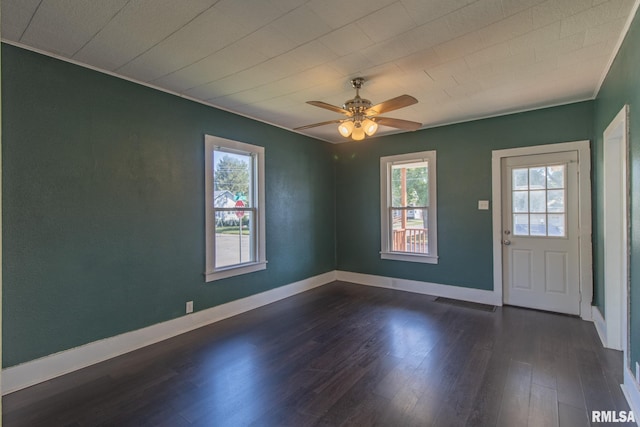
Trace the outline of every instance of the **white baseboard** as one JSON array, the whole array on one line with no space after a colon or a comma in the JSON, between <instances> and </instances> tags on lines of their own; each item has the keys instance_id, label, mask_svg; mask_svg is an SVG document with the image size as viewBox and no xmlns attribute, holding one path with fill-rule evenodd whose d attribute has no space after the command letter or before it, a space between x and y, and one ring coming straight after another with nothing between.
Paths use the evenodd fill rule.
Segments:
<instances>
[{"instance_id":1,"label":"white baseboard","mask_svg":"<svg viewBox=\"0 0 640 427\"><path fill-rule=\"evenodd\" d=\"M603 346L603 347L607 348L606 330L606 322L600 310L597 306L592 306L592 319L599 337Z\"/></svg>"},{"instance_id":2,"label":"white baseboard","mask_svg":"<svg viewBox=\"0 0 640 427\"><path fill-rule=\"evenodd\" d=\"M585 305L584 305L581 303L580 313L580 317L581 319L587 321L592 322L594 321L592 305L591 307L590 303Z\"/></svg>"},{"instance_id":3,"label":"white baseboard","mask_svg":"<svg viewBox=\"0 0 640 427\"><path fill-rule=\"evenodd\" d=\"M621 386L623 392L636 420L636 424L640 427L640 384L636 381L632 372L625 365L624 372L624 382Z\"/></svg>"},{"instance_id":4,"label":"white baseboard","mask_svg":"<svg viewBox=\"0 0 640 427\"><path fill-rule=\"evenodd\" d=\"M336 271L331 271L320 275L227 303L144 328L94 342L11 367L2 370L2 395L10 393L132 351L207 325L277 301L314 288L336 281Z\"/></svg>"},{"instance_id":5,"label":"white baseboard","mask_svg":"<svg viewBox=\"0 0 640 427\"><path fill-rule=\"evenodd\" d=\"M502 306L502 301L500 296L493 291L483 290L450 285L445 285L419 281L386 277L366 274L343 271L337 271L336 276L337 280L345 281L359 284L386 288L455 299L493 305Z\"/></svg>"}]
</instances>

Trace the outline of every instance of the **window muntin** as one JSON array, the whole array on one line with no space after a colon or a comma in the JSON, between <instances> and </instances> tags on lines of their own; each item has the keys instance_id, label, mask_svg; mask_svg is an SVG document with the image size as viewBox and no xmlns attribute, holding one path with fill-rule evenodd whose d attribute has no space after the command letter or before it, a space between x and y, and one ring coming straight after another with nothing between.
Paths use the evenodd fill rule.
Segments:
<instances>
[{"instance_id":1,"label":"window muntin","mask_svg":"<svg viewBox=\"0 0 640 427\"><path fill-rule=\"evenodd\" d=\"M264 148L248 144L207 135L205 139L206 163L206 237L207 281L215 280L266 268L265 252L264 201Z\"/></svg>"},{"instance_id":2,"label":"window muntin","mask_svg":"<svg viewBox=\"0 0 640 427\"><path fill-rule=\"evenodd\" d=\"M546 165L512 169L512 209L513 231L514 235L519 236L546 237L566 237L566 208L565 204L566 196L566 164Z\"/></svg>"},{"instance_id":3,"label":"window muntin","mask_svg":"<svg viewBox=\"0 0 640 427\"><path fill-rule=\"evenodd\" d=\"M437 263L436 216L435 166L436 160L435 151L430 151L381 158L381 195L382 239L381 258L390 259L431 263Z\"/></svg>"}]
</instances>

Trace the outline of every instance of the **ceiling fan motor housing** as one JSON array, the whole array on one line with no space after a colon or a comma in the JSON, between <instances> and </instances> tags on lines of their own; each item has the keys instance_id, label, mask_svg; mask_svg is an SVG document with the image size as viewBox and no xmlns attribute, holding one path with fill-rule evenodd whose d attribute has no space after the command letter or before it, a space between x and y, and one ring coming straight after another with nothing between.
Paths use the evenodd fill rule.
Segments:
<instances>
[{"instance_id":1,"label":"ceiling fan motor housing","mask_svg":"<svg viewBox=\"0 0 640 427\"><path fill-rule=\"evenodd\" d=\"M351 80L352 87L356 89L356 95L353 99L348 100L343 104L343 108L351 113L351 116L356 118L358 121L363 119L364 113L367 110L373 105L370 100L359 97L359 91L364 83L365 79L361 77L358 77Z\"/></svg>"},{"instance_id":2,"label":"ceiling fan motor housing","mask_svg":"<svg viewBox=\"0 0 640 427\"><path fill-rule=\"evenodd\" d=\"M356 97L347 101L343 104L343 108L348 111L355 115L359 113L362 113L371 107L372 104L370 100L362 98L357 94Z\"/></svg>"}]
</instances>

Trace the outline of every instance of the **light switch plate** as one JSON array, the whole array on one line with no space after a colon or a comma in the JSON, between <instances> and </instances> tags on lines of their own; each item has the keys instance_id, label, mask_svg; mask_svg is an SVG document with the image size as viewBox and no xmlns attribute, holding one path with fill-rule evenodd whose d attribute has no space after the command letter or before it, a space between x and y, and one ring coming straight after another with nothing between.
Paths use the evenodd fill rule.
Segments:
<instances>
[{"instance_id":1,"label":"light switch plate","mask_svg":"<svg viewBox=\"0 0 640 427\"><path fill-rule=\"evenodd\" d=\"M489 201L487 200L479 200L478 203L478 209L481 210L488 210L489 208Z\"/></svg>"}]
</instances>

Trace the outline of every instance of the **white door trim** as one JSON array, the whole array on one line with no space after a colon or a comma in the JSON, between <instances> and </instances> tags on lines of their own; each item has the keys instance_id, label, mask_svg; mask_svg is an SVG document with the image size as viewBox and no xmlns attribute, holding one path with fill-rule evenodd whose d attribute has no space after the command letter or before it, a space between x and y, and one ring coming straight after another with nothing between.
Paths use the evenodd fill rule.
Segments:
<instances>
[{"instance_id":1,"label":"white door trim","mask_svg":"<svg viewBox=\"0 0 640 427\"><path fill-rule=\"evenodd\" d=\"M603 173L604 195L604 265L605 309L604 315L605 333L605 347L625 351L625 363L627 364L626 354L628 335L627 325L628 319L628 304L627 300L629 281L628 263L629 251L629 230L628 226L629 210L629 179L627 163L628 159L628 106L625 105L607 127L603 133Z\"/></svg>"},{"instance_id":2,"label":"white door trim","mask_svg":"<svg viewBox=\"0 0 640 427\"><path fill-rule=\"evenodd\" d=\"M502 230L502 182L501 163L503 158L509 157L541 154L570 151L578 151L579 199L579 241L580 283L581 300L580 305L580 316L585 320L592 320L592 311L591 307L593 291L591 234L591 172L590 141L579 141L499 150L492 150L492 189L493 209L492 213L493 243L493 259L494 291L497 300L503 301Z\"/></svg>"}]
</instances>

